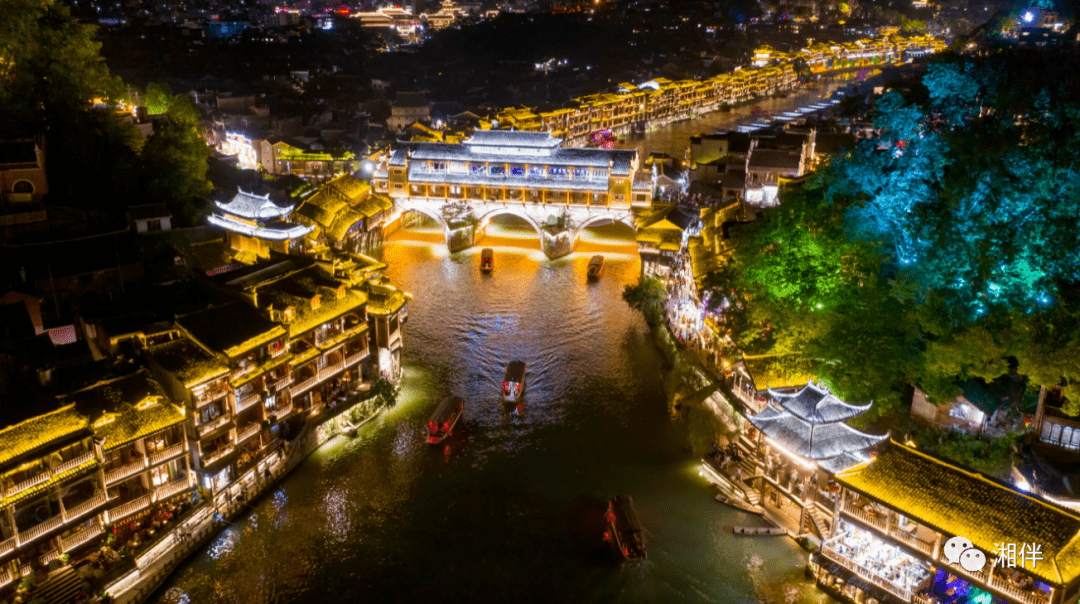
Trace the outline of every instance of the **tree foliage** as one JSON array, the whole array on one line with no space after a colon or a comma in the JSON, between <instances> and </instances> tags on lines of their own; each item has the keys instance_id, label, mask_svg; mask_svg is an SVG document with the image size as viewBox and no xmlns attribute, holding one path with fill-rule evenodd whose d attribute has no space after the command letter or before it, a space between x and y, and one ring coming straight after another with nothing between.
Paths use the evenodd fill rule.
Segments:
<instances>
[{"instance_id":1,"label":"tree foliage","mask_svg":"<svg viewBox=\"0 0 1080 604\"><path fill-rule=\"evenodd\" d=\"M147 140L141 157L146 167L146 178L145 189L151 198L166 203L174 214L189 224L196 224L202 212L202 200L212 189L206 176L210 151L203 138L198 122L198 114L190 97L186 95L177 95L173 100L165 117L155 122L154 133Z\"/></svg>"},{"instance_id":2,"label":"tree foliage","mask_svg":"<svg viewBox=\"0 0 1080 604\"><path fill-rule=\"evenodd\" d=\"M95 27L77 23L72 17L66 4L46 0L0 0L0 51L0 137L14 137L38 134L59 118L86 110L91 100L116 89L118 81L111 76L99 51L101 45L94 40Z\"/></svg>"},{"instance_id":3,"label":"tree foliage","mask_svg":"<svg viewBox=\"0 0 1080 604\"><path fill-rule=\"evenodd\" d=\"M899 401L902 384L919 384L938 402L958 394L956 383L977 377L989 381L1015 371L1039 385L1062 386L1073 412L1080 412L1080 302L1073 293L1080 278L1080 153L1080 106L1055 84L1026 76L1019 59L1008 54L979 60L953 59L934 64L906 96L894 90L877 99L872 118L877 135L820 171L800 189L782 191L782 204L750 227L738 242L724 285L745 302L740 317L730 322L732 337L745 352L797 353L840 394L854 401L876 400L881 414Z\"/></svg>"},{"instance_id":4,"label":"tree foliage","mask_svg":"<svg viewBox=\"0 0 1080 604\"><path fill-rule=\"evenodd\" d=\"M657 277L642 277L637 284L625 286L622 295L623 299L630 307L643 313L647 321L651 324L659 324L663 314L663 302L666 296L666 290L662 282Z\"/></svg>"}]
</instances>

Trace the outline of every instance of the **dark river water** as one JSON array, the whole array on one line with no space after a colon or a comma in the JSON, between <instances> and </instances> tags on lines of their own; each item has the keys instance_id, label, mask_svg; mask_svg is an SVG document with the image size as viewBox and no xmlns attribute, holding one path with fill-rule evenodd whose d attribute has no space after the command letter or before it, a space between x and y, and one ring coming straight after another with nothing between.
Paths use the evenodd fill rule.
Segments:
<instances>
[{"instance_id":1,"label":"dark river water","mask_svg":"<svg viewBox=\"0 0 1080 604\"><path fill-rule=\"evenodd\" d=\"M587 231L573 255L553 262L543 257L535 233L495 222L482 245L496 247L495 272L487 277L478 272L479 248L448 255L440 233L423 227L397 232L377 254L389 265L388 276L414 295L405 329L404 377L398 406L366 425L354 439L341 435L314 453L197 554L188 559L151 600L161 604L365 602L534 602L633 603L658 602L803 604L830 600L803 577L807 555L787 538L734 536L725 526L760 526L760 520L719 504L686 446L686 428L668 409L664 393L665 363L639 313L630 310L619 296L624 284L636 282L641 266L630 229L616 225ZM645 531L649 559L620 565L604 541L602 514L608 496L631 493ZM747 122L750 107L658 129L632 145L680 156L690 134ZM464 419L443 446L426 444L426 420L439 400L450 393L466 399ZM498 393L506 363L517 358L527 363L528 383L523 404L503 406ZM585 270L590 255L604 253L607 268L600 282L586 283ZM824 89L782 101L767 101L768 109L783 110L821 97Z\"/></svg>"}]
</instances>

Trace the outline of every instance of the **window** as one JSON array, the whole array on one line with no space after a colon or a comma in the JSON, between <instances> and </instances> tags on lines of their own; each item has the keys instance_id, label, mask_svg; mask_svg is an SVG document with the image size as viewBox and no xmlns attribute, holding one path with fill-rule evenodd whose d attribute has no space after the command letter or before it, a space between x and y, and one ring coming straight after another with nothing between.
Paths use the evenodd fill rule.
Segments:
<instances>
[{"instance_id":1,"label":"window","mask_svg":"<svg viewBox=\"0 0 1080 604\"><path fill-rule=\"evenodd\" d=\"M161 231L162 227L161 220L156 219L147 221L147 231Z\"/></svg>"},{"instance_id":2,"label":"window","mask_svg":"<svg viewBox=\"0 0 1080 604\"><path fill-rule=\"evenodd\" d=\"M446 170L447 166L446 162L432 162L432 169L435 170Z\"/></svg>"},{"instance_id":3,"label":"window","mask_svg":"<svg viewBox=\"0 0 1080 604\"><path fill-rule=\"evenodd\" d=\"M405 186L401 183L394 182L394 189L397 190L402 190L404 187Z\"/></svg>"},{"instance_id":4,"label":"window","mask_svg":"<svg viewBox=\"0 0 1080 604\"><path fill-rule=\"evenodd\" d=\"M492 166L489 171L490 174L494 176L502 176L506 174L506 170L505 166Z\"/></svg>"},{"instance_id":5,"label":"window","mask_svg":"<svg viewBox=\"0 0 1080 604\"><path fill-rule=\"evenodd\" d=\"M275 406L276 396L267 396L266 400L264 405L267 410L272 410Z\"/></svg>"},{"instance_id":6,"label":"window","mask_svg":"<svg viewBox=\"0 0 1080 604\"><path fill-rule=\"evenodd\" d=\"M512 166L511 169L511 175L516 176L525 176L525 168L522 166Z\"/></svg>"}]
</instances>

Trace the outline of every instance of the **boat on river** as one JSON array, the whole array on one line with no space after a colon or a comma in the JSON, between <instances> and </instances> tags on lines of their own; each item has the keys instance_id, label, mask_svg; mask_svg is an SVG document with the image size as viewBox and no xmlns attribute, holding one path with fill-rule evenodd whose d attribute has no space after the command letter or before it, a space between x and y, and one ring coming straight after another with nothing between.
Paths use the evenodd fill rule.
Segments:
<instances>
[{"instance_id":1,"label":"boat on river","mask_svg":"<svg viewBox=\"0 0 1080 604\"><path fill-rule=\"evenodd\" d=\"M640 559L647 558L643 537L643 531L634 508L632 497L628 495L617 495L610 498L606 518L608 525L608 530L604 535L626 560Z\"/></svg>"},{"instance_id":2,"label":"boat on river","mask_svg":"<svg viewBox=\"0 0 1080 604\"><path fill-rule=\"evenodd\" d=\"M489 273L493 271L493 248L484 248L481 252L480 270L485 273Z\"/></svg>"},{"instance_id":3,"label":"boat on river","mask_svg":"<svg viewBox=\"0 0 1080 604\"><path fill-rule=\"evenodd\" d=\"M595 255L590 259L587 270L587 278L590 280L595 280L599 279L603 272L604 268L604 257L601 255Z\"/></svg>"},{"instance_id":4,"label":"boat on river","mask_svg":"<svg viewBox=\"0 0 1080 604\"><path fill-rule=\"evenodd\" d=\"M452 434L453 429L463 413L463 401L460 397L448 396L437 407L428 422L429 430L428 443L433 444L439 444Z\"/></svg>"},{"instance_id":5,"label":"boat on river","mask_svg":"<svg viewBox=\"0 0 1080 604\"><path fill-rule=\"evenodd\" d=\"M525 386L525 374L526 364L522 361L512 361L508 366L505 373L502 389L502 398L505 403L513 403L518 401L522 397Z\"/></svg>"}]
</instances>

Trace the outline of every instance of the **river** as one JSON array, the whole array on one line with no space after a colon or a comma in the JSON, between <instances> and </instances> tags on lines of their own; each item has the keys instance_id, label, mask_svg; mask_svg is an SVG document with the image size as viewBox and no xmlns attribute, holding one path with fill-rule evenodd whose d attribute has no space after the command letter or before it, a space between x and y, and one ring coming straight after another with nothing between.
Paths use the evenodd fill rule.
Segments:
<instances>
[{"instance_id":1,"label":"river","mask_svg":"<svg viewBox=\"0 0 1080 604\"><path fill-rule=\"evenodd\" d=\"M388 276L414 295L405 327L404 377L398 405L361 429L355 438L340 436L323 446L177 570L151 600L161 604L336 602L527 602L639 603L654 602L807 604L830 601L803 577L807 554L786 537L736 536L724 530L731 525L760 526L761 520L718 504L686 446L686 428L669 412L664 389L664 361L639 313L630 310L620 297L623 285L635 282L641 269L631 230L618 224L586 231L574 255L552 262L543 257L534 233L494 221L482 245L496 247L495 272L488 277L478 273L479 249L449 255L437 230L417 228L396 232L376 254L389 265ZM631 493L646 533L649 560L619 565L602 539L602 512L608 496ZM745 122L749 107L650 132L646 148L675 154L691 134ZM426 420L438 401L450 393L466 399L465 417L443 447L426 444ZM517 358L527 363L528 383L523 404L504 407L498 396L505 364ZM598 283L586 283L585 266L594 252L606 255L606 272ZM822 95L820 90L799 98L763 102L761 106L778 112Z\"/></svg>"}]
</instances>

